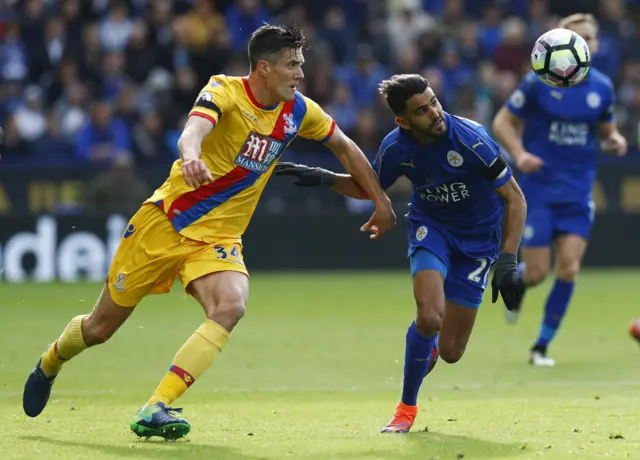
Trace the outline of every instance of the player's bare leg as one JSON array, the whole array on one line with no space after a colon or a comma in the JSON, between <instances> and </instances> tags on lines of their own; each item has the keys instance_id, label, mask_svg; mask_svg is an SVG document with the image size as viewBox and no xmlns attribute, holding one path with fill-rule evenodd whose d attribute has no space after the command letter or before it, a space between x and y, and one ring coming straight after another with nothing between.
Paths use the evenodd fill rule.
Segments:
<instances>
[{"instance_id":1,"label":"player's bare leg","mask_svg":"<svg viewBox=\"0 0 640 460\"><path fill-rule=\"evenodd\" d=\"M587 240L577 234L566 234L556 238L555 243L556 267L556 280L549 294L545 307L545 311L538 338L531 350L530 363L537 366L555 366L555 361L547 356L547 351L548 346L555 336L567 311L573 293L575 280L580 268L587 246Z\"/></svg>"},{"instance_id":2,"label":"player's bare leg","mask_svg":"<svg viewBox=\"0 0 640 460\"><path fill-rule=\"evenodd\" d=\"M438 344L439 354L445 362L452 364L458 362L463 356L476 320L478 309L462 306L448 300L446 300L445 315L439 337Z\"/></svg>"},{"instance_id":3,"label":"player's bare leg","mask_svg":"<svg viewBox=\"0 0 640 460\"><path fill-rule=\"evenodd\" d=\"M26 414L31 417L37 417L45 407L48 401L53 383L63 364L89 347L106 342L120 327L126 321L133 311L135 307L122 307L114 302L107 287L105 286L92 312L88 315L81 315L72 319L56 342L48 347L29 376L25 385L23 396L23 407Z\"/></svg>"},{"instance_id":4,"label":"player's bare leg","mask_svg":"<svg viewBox=\"0 0 640 460\"><path fill-rule=\"evenodd\" d=\"M548 247L524 247L521 251L522 260L520 263L519 269L523 277L526 287L533 287L543 282L549 273L551 266L551 249ZM511 324L516 323L520 316L522 303L517 308L511 311L504 309L506 321Z\"/></svg>"},{"instance_id":5,"label":"player's bare leg","mask_svg":"<svg viewBox=\"0 0 640 460\"><path fill-rule=\"evenodd\" d=\"M578 235L572 234L566 234L556 238L555 244L556 256L556 275L558 279L565 281L575 281L576 278L581 268L582 263L587 247L587 240Z\"/></svg>"},{"instance_id":6,"label":"player's bare leg","mask_svg":"<svg viewBox=\"0 0 640 460\"><path fill-rule=\"evenodd\" d=\"M421 270L416 273L413 278L414 295L417 308L416 318L407 331L403 388L401 399L397 405L395 415L382 430L383 433L406 433L410 431L418 412L417 399L418 392L423 380L436 364L438 357L438 333L442 326L445 315L444 280L443 275L437 270Z\"/></svg>"},{"instance_id":7,"label":"player's bare leg","mask_svg":"<svg viewBox=\"0 0 640 460\"><path fill-rule=\"evenodd\" d=\"M217 354L223 349L233 329L244 315L249 290L248 277L243 273L232 271L224 271L206 275L191 282L188 286L189 291L203 307L206 315L206 320L177 352L169 370L153 394L131 423L131 430L139 436L158 436L168 439L176 439L185 436L191 428L186 420L173 417L169 412L181 410L169 408L213 363Z\"/></svg>"},{"instance_id":8,"label":"player's bare leg","mask_svg":"<svg viewBox=\"0 0 640 460\"><path fill-rule=\"evenodd\" d=\"M244 315L249 295L249 280L245 274L233 271L225 271L207 275L192 282L189 287L189 291L198 301L204 309L207 319L216 323L231 332Z\"/></svg>"}]
</instances>

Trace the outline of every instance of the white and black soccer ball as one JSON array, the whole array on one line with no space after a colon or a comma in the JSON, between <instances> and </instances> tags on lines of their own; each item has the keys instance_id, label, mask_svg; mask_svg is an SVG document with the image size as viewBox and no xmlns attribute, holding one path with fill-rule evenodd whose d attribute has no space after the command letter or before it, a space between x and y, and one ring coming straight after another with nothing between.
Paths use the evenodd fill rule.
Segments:
<instances>
[{"instance_id":1,"label":"white and black soccer ball","mask_svg":"<svg viewBox=\"0 0 640 460\"><path fill-rule=\"evenodd\" d=\"M573 86L581 82L589 72L591 65L591 55L586 41L578 34L567 29L558 28L547 32L537 39L531 54L531 65L538 78L546 85L557 88L564 88Z\"/></svg>"}]
</instances>

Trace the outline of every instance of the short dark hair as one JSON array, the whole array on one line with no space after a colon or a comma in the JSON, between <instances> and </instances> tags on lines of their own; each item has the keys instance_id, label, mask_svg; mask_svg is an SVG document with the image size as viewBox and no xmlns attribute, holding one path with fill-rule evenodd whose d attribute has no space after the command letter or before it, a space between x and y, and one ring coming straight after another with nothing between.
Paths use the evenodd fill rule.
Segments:
<instances>
[{"instance_id":1,"label":"short dark hair","mask_svg":"<svg viewBox=\"0 0 640 460\"><path fill-rule=\"evenodd\" d=\"M256 70L257 64L260 60L266 60L271 63L275 62L282 52L288 49L295 49L302 48L305 43L305 38L302 31L292 26L282 25L273 25L265 24L253 32L248 44L248 53L251 71Z\"/></svg>"},{"instance_id":2,"label":"short dark hair","mask_svg":"<svg viewBox=\"0 0 640 460\"><path fill-rule=\"evenodd\" d=\"M407 100L416 94L422 94L429 86L427 79L417 74L402 74L392 76L390 79L384 80L379 84L379 91L384 97L390 109L397 115L401 115L405 113Z\"/></svg>"}]
</instances>

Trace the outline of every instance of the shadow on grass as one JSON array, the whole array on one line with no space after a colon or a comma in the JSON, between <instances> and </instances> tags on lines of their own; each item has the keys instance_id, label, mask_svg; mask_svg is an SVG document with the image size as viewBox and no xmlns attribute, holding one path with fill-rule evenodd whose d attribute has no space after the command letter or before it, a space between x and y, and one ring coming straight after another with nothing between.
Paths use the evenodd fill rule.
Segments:
<instances>
[{"instance_id":1,"label":"shadow on grass","mask_svg":"<svg viewBox=\"0 0 640 460\"><path fill-rule=\"evenodd\" d=\"M26 441L44 443L48 444L54 453L56 447L65 448L84 448L99 454L112 456L118 458L148 458L160 460L192 459L241 460L260 460L267 457L260 457L250 456L236 449L224 446L205 445L197 444L184 440L173 442L160 440L156 441L133 440L124 445L110 444L57 439L41 436L21 436ZM73 458L72 453L61 451L58 458Z\"/></svg>"},{"instance_id":2,"label":"shadow on grass","mask_svg":"<svg viewBox=\"0 0 640 460\"><path fill-rule=\"evenodd\" d=\"M385 434L381 436L389 436L392 446L376 446L369 449L360 449L347 453L331 454L330 458L336 460L363 459L391 459L395 460L410 459L454 459L458 458L471 459L485 458L495 459L503 457L511 457L532 452L521 448L522 443L500 443L464 436L434 432L413 432L406 434ZM309 460L318 460L328 458L327 454L309 456Z\"/></svg>"}]
</instances>

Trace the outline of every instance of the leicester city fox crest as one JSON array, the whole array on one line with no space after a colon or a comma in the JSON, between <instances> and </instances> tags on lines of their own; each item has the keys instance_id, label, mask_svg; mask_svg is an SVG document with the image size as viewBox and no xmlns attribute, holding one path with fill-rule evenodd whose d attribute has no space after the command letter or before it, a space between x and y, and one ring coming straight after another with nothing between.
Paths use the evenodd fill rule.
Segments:
<instances>
[{"instance_id":1,"label":"leicester city fox crest","mask_svg":"<svg viewBox=\"0 0 640 460\"><path fill-rule=\"evenodd\" d=\"M461 167L464 161L462 155L455 151L451 150L447 153L447 159L450 165L454 167Z\"/></svg>"},{"instance_id":2,"label":"leicester city fox crest","mask_svg":"<svg viewBox=\"0 0 640 460\"><path fill-rule=\"evenodd\" d=\"M426 226L420 226L417 230L416 234L416 238L418 241L422 241L427 235L428 234L428 230Z\"/></svg>"}]
</instances>

